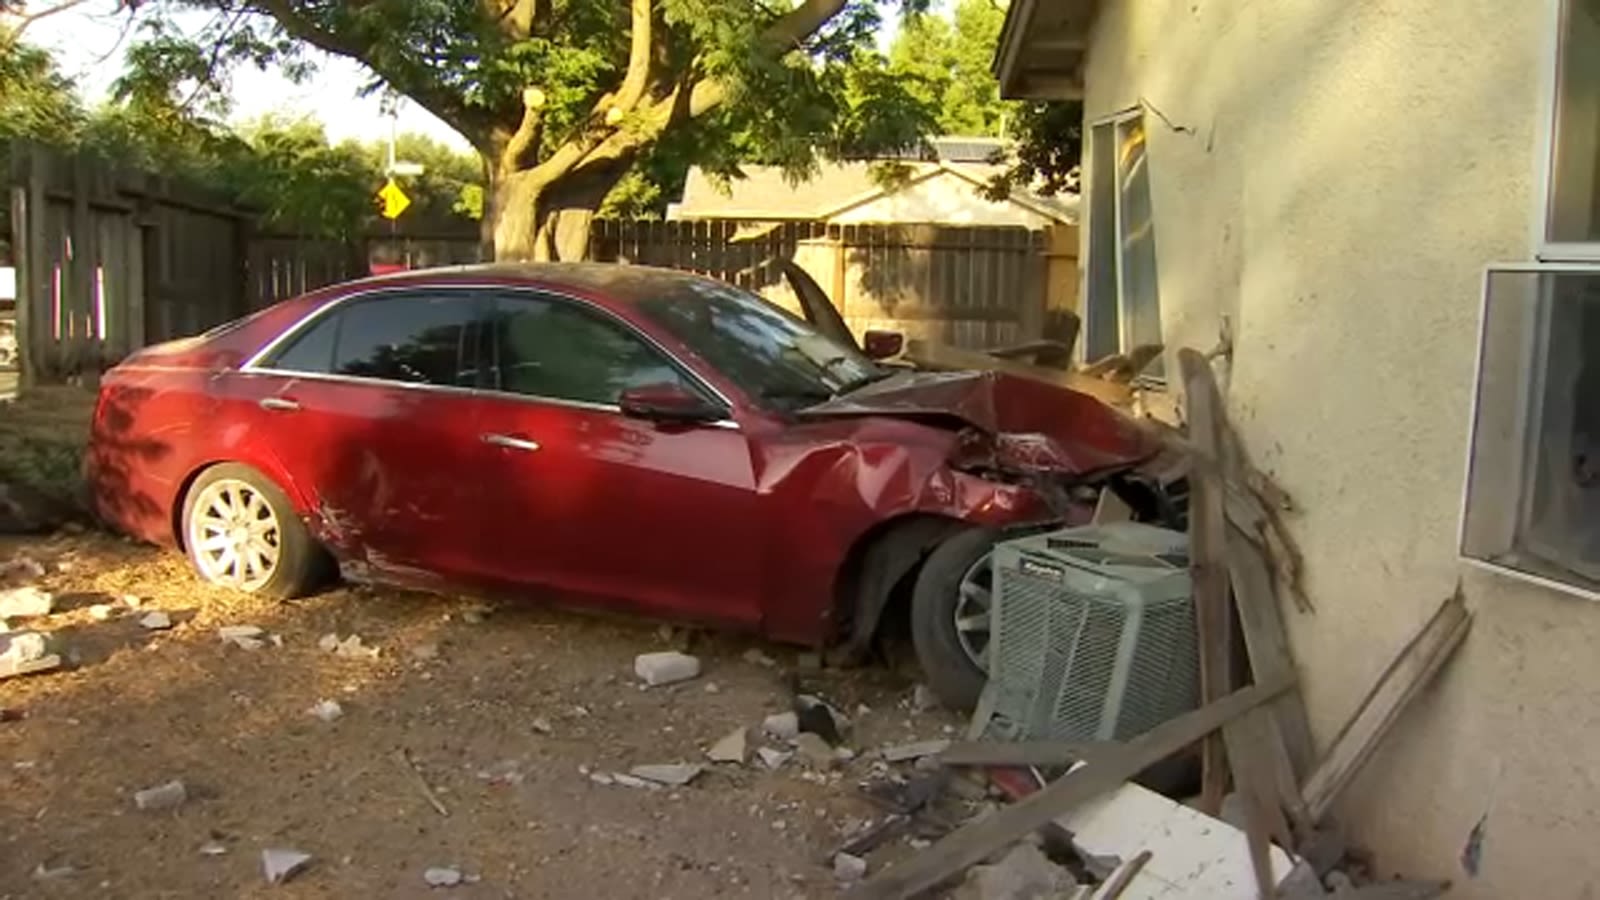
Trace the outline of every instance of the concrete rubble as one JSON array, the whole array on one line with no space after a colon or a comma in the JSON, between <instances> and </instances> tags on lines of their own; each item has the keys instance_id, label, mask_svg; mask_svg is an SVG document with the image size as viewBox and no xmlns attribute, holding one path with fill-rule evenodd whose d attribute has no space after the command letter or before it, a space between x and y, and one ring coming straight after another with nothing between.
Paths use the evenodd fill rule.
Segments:
<instances>
[{"instance_id":1,"label":"concrete rubble","mask_svg":"<svg viewBox=\"0 0 1600 900\"><path fill-rule=\"evenodd\" d=\"M110 604L95 604L88 607L88 612L91 618L97 621L106 621L112 618L116 612L116 608Z\"/></svg>"},{"instance_id":2,"label":"concrete rubble","mask_svg":"<svg viewBox=\"0 0 1600 900\"><path fill-rule=\"evenodd\" d=\"M765 747L757 748L757 755L768 769L779 769L793 757L793 752L787 752Z\"/></svg>"},{"instance_id":3,"label":"concrete rubble","mask_svg":"<svg viewBox=\"0 0 1600 900\"><path fill-rule=\"evenodd\" d=\"M146 630L157 631L170 629L173 625L171 618L166 612L157 610L149 613L142 617L139 621L140 626Z\"/></svg>"},{"instance_id":4,"label":"concrete rubble","mask_svg":"<svg viewBox=\"0 0 1600 900\"><path fill-rule=\"evenodd\" d=\"M312 863L314 857L301 851L290 849L267 849L262 852L263 871L268 884L281 884L301 873Z\"/></svg>"},{"instance_id":5,"label":"concrete rubble","mask_svg":"<svg viewBox=\"0 0 1600 900\"><path fill-rule=\"evenodd\" d=\"M423 881L431 887L453 887L461 884L464 879L460 870L452 867L430 867L423 872Z\"/></svg>"},{"instance_id":6,"label":"concrete rubble","mask_svg":"<svg viewBox=\"0 0 1600 900\"><path fill-rule=\"evenodd\" d=\"M50 615L54 610L55 599L52 593L30 585L0 591L0 618L32 618Z\"/></svg>"},{"instance_id":7,"label":"concrete rubble","mask_svg":"<svg viewBox=\"0 0 1600 900\"><path fill-rule=\"evenodd\" d=\"M1058 897L1071 897L1078 885L1066 869L1050 861L1036 845L1025 841L1016 845L996 863L974 867L969 871L966 882L956 894L958 900L1051 900Z\"/></svg>"},{"instance_id":8,"label":"concrete rubble","mask_svg":"<svg viewBox=\"0 0 1600 900\"><path fill-rule=\"evenodd\" d=\"M748 756L747 729L741 726L714 744L707 752L708 759L715 762L743 764Z\"/></svg>"},{"instance_id":9,"label":"concrete rubble","mask_svg":"<svg viewBox=\"0 0 1600 900\"><path fill-rule=\"evenodd\" d=\"M660 686L688 680L697 677L701 671L701 664L698 658L675 651L663 651L637 655L635 660L634 669L636 676L648 686Z\"/></svg>"},{"instance_id":10,"label":"concrete rubble","mask_svg":"<svg viewBox=\"0 0 1600 900\"><path fill-rule=\"evenodd\" d=\"M337 634L329 633L324 635L319 639L318 646L323 650L344 658L363 659L377 659L381 652L379 648L364 645L360 635L352 634L342 639Z\"/></svg>"},{"instance_id":11,"label":"concrete rubble","mask_svg":"<svg viewBox=\"0 0 1600 900\"><path fill-rule=\"evenodd\" d=\"M135 807L141 811L163 811L173 809L185 803L188 796L186 787L181 780L174 780L164 784L138 791L134 795Z\"/></svg>"},{"instance_id":12,"label":"concrete rubble","mask_svg":"<svg viewBox=\"0 0 1600 900\"><path fill-rule=\"evenodd\" d=\"M786 712L767 716L762 722L762 731L769 736L786 741L792 741L801 733L797 714L793 712Z\"/></svg>"},{"instance_id":13,"label":"concrete rubble","mask_svg":"<svg viewBox=\"0 0 1600 900\"><path fill-rule=\"evenodd\" d=\"M45 635L33 632L0 633L0 679L52 670L61 666L62 661L60 656L52 652L50 641Z\"/></svg>"},{"instance_id":14,"label":"concrete rubble","mask_svg":"<svg viewBox=\"0 0 1600 900\"><path fill-rule=\"evenodd\" d=\"M218 637L225 643L229 643L241 649L248 650L256 650L265 646L268 641L266 633L262 628L252 625L237 625L218 628Z\"/></svg>"},{"instance_id":15,"label":"concrete rubble","mask_svg":"<svg viewBox=\"0 0 1600 900\"><path fill-rule=\"evenodd\" d=\"M845 852L839 852L834 855L832 862L834 876L836 880L847 883L857 881L865 876L868 868L867 860Z\"/></svg>"},{"instance_id":16,"label":"concrete rubble","mask_svg":"<svg viewBox=\"0 0 1600 900\"><path fill-rule=\"evenodd\" d=\"M701 764L689 763L679 763L677 764L660 764L638 765L631 768L629 774L635 777L670 786L681 786L689 784L704 771L705 767Z\"/></svg>"},{"instance_id":17,"label":"concrete rubble","mask_svg":"<svg viewBox=\"0 0 1600 900\"><path fill-rule=\"evenodd\" d=\"M330 723L342 717L344 710L336 700L324 699L319 701L310 708L309 713L324 722Z\"/></svg>"}]
</instances>

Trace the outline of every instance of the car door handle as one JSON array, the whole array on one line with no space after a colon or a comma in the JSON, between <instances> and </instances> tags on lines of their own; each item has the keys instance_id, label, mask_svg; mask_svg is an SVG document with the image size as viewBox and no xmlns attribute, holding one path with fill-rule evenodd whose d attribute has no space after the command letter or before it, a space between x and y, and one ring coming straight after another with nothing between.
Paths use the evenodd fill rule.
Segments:
<instances>
[{"instance_id":1,"label":"car door handle","mask_svg":"<svg viewBox=\"0 0 1600 900\"><path fill-rule=\"evenodd\" d=\"M260 400L258 405L263 409L271 411L296 411L301 408L300 404L295 400L279 397L268 397Z\"/></svg>"},{"instance_id":2,"label":"car door handle","mask_svg":"<svg viewBox=\"0 0 1600 900\"><path fill-rule=\"evenodd\" d=\"M538 451L541 445L535 441L509 435L489 433L481 436L484 443L504 448L530 452Z\"/></svg>"}]
</instances>

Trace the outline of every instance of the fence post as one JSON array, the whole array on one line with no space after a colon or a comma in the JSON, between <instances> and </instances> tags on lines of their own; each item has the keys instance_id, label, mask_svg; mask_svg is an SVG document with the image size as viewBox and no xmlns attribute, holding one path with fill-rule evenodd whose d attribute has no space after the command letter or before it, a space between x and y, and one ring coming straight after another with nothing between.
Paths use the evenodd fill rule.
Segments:
<instances>
[{"instance_id":1,"label":"fence post","mask_svg":"<svg viewBox=\"0 0 1600 900\"><path fill-rule=\"evenodd\" d=\"M44 370L46 347L53 349L45 331L46 314L50 307L52 285L46 236L47 201L46 188L50 173L49 159L39 147L30 144L23 147L21 153L27 160L27 177L25 191L25 208L18 234L24 236L25 270L19 281L19 294L17 306L17 324L22 366L19 372L19 383L22 389L32 387Z\"/></svg>"}]
</instances>

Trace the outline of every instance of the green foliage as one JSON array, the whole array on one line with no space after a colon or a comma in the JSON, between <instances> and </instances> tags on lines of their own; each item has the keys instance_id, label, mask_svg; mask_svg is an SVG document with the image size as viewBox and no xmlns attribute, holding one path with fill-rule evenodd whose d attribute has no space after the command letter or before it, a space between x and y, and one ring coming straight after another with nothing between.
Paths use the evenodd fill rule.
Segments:
<instances>
[{"instance_id":1,"label":"green foliage","mask_svg":"<svg viewBox=\"0 0 1600 900\"><path fill-rule=\"evenodd\" d=\"M1005 17L1005 9L988 0L957 0L950 19L929 13L907 19L889 52L890 72L905 79L908 92L937 110L937 129L944 134L987 136L1000 135L1011 106L1000 99L998 84L991 73L990 64Z\"/></svg>"}]
</instances>

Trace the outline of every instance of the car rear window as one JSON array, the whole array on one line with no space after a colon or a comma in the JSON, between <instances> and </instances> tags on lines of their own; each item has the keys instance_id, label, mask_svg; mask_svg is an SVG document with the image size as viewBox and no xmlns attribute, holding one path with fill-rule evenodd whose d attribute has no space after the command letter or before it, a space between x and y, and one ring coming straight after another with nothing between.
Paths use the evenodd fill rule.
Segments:
<instances>
[{"instance_id":1,"label":"car rear window","mask_svg":"<svg viewBox=\"0 0 1600 900\"><path fill-rule=\"evenodd\" d=\"M329 313L294 338L265 366L276 370L351 376L404 383L470 387L475 384L476 301L468 295L442 295L393 296L353 302Z\"/></svg>"}]
</instances>

